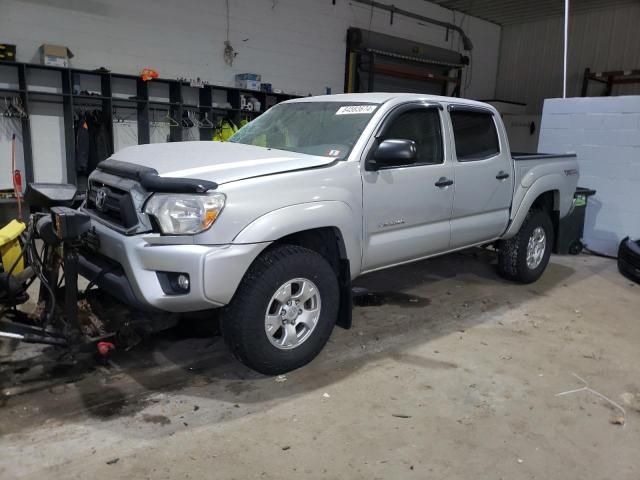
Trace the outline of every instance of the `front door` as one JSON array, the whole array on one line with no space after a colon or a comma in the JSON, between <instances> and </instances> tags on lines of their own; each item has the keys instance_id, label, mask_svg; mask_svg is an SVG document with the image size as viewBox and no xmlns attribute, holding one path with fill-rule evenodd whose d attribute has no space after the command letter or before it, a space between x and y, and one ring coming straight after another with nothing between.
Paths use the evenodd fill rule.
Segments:
<instances>
[{"instance_id":1,"label":"front door","mask_svg":"<svg viewBox=\"0 0 640 480\"><path fill-rule=\"evenodd\" d=\"M508 224L513 191L513 180L512 161L506 143L506 138L500 138L492 110L471 109L463 106L449 106L449 113L455 147L454 177L455 185L455 195L451 220L451 248L460 248L492 240L503 234Z\"/></svg>"},{"instance_id":2,"label":"front door","mask_svg":"<svg viewBox=\"0 0 640 480\"><path fill-rule=\"evenodd\" d=\"M371 156L380 142L387 139L407 139L415 142L419 160L414 164L369 171L363 168L363 201L365 240L363 259L364 270L372 270L446 251L449 247L450 235L450 217L453 200L453 170L448 154L448 148L443 142L441 111L436 106L416 103L399 107L390 113L383 125L369 154Z\"/></svg>"}]
</instances>

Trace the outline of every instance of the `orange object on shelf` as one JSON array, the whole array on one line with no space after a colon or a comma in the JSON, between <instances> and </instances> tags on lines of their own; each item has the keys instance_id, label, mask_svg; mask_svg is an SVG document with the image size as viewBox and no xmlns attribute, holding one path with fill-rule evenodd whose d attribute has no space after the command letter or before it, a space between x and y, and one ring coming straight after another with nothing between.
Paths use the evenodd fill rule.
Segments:
<instances>
[{"instance_id":1,"label":"orange object on shelf","mask_svg":"<svg viewBox=\"0 0 640 480\"><path fill-rule=\"evenodd\" d=\"M141 77L143 81L148 81L159 77L159 76L156 70L149 68L144 68L141 72L140 77Z\"/></svg>"}]
</instances>

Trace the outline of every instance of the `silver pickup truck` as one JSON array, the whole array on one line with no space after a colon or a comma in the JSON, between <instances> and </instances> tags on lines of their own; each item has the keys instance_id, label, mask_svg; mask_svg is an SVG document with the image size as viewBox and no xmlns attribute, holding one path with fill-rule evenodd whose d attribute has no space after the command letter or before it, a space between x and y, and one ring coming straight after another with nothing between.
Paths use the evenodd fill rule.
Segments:
<instances>
[{"instance_id":1,"label":"silver pickup truck","mask_svg":"<svg viewBox=\"0 0 640 480\"><path fill-rule=\"evenodd\" d=\"M351 280L362 274L478 245L496 246L499 273L523 284L539 279L548 263L560 219L571 212L578 176L576 155L512 155L499 113L487 104L463 99L413 94L365 93L302 98L278 104L240 130L227 142L189 142L135 146L121 150L99 165L90 177L88 195L82 209L91 216L100 247L81 254L80 273L125 303L144 311L189 312L221 308L222 333L229 347L240 360L260 373L275 374L298 368L313 359L325 345L335 324L347 328L351 325Z\"/></svg>"}]
</instances>

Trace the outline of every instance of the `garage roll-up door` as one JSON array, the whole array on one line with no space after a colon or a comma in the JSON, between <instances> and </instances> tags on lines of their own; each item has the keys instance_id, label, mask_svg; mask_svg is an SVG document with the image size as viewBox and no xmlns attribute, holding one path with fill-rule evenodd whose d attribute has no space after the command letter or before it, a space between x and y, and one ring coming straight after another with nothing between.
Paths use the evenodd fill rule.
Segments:
<instances>
[{"instance_id":1,"label":"garage roll-up door","mask_svg":"<svg viewBox=\"0 0 640 480\"><path fill-rule=\"evenodd\" d=\"M347 61L345 83L345 92L360 92L375 91L420 93L446 95L458 95L462 70L468 62L468 58L454 51L415 42L409 40L350 27L347 38Z\"/></svg>"}]
</instances>

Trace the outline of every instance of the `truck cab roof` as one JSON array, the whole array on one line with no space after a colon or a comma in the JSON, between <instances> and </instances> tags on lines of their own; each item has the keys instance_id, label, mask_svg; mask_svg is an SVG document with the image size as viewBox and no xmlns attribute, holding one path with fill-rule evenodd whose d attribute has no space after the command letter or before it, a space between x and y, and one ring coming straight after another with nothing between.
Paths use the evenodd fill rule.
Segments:
<instances>
[{"instance_id":1,"label":"truck cab roof","mask_svg":"<svg viewBox=\"0 0 640 480\"><path fill-rule=\"evenodd\" d=\"M486 103L478 101L456 97L452 97L415 93L370 92L365 93L354 93L314 96L298 98L290 100L283 103L314 102L340 102L344 103L358 102L379 104L383 104L388 102L399 103L414 101L428 101L442 103L454 103L486 108L495 111L494 107Z\"/></svg>"}]
</instances>

